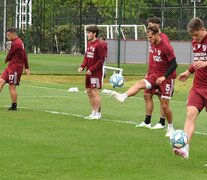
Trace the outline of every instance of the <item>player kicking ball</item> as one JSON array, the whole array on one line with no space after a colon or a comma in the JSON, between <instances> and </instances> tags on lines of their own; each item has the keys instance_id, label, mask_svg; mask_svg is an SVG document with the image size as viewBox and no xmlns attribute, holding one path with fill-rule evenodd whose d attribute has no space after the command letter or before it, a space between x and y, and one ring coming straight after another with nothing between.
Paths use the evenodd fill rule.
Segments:
<instances>
[{"instance_id":1,"label":"player kicking ball","mask_svg":"<svg viewBox=\"0 0 207 180\"><path fill-rule=\"evenodd\" d=\"M158 88L160 92L161 98L161 105L166 117L168 122L168 126L166 135L164 136L169 137L174 131L173 125L172 123L173 119L173 115L171 110L169 106L169 103L173 93L174 84L174 80L176 77L176 68L177 66L176 59L173 48L172 47L169 43L161 39L160 35L159 34L159 30L157 26L151 26L147 28L147 37L151 44L151 53L152 53L149 57L153 58L154 64L154 70L153 74L151 74L144 79L141 80L136 83L124 93L122 94L116 93L118 92L113 93L113 97L120 102L124 102L127 98L135 95L142 89L154 89Z\"/></svg>"},{"instance_id":2,"label":"player kicking ball","mask_svg":"<svg viewBox=\"0 0 207 180\"><path fill-rule=\"evenodd\" d=\"M204 24L202 20L198 18L194 18L187 24L187 29L190 34L192 38L193 60L193 64L184 72L179 75L178 79L181 81L185 82L191 74L195 74L192 88L189 92L187 103L187 110L185 123L184 128L184 132L187 134L188 138L188 143L184 147L179 149L175 148L173 149L174 153L186 159L189 157L189 145L195 130L195 124L197 117L204 107L205 108L207 112L207 55L207 32L205 28Z\"/></svg>"},{"instance_id":3,"label":"player kicking ball","mask_svg":"<svg viewBox=\"0 0 207 180\"><path fill-rule=\"evenodd\" d=\"M8 108L8 110L17 110L17 95L16 86L19 85L21 76L23 72L24 67L26 75L29 75L30 73L27 56L25 50L24 45L21 39L19 38L18 37L16 28L9 28L6 32L6 36L8 40L12 42L11 45L10 49L6 57L5 62L6 63L8 63L8 65L6 69L2 72L0 79L0 91L2 90L4 85L7 83L9 84L9 89L12 103L11 107Z\"/></svg>"}]
</instances>

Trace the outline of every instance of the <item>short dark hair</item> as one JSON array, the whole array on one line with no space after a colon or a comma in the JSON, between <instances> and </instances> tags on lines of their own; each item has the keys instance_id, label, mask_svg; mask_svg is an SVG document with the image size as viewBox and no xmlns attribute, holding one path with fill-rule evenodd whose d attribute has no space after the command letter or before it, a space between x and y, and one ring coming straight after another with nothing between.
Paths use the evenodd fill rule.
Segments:
<instances>
[{"instance_id":1,"label":"short dark hair","mask_svg":"<svg viewBox=\"0 0 207 180\"><path fill-rule=\"evenodd\" d=\"M149 18L147 19L147 23L154 23L160 25L161 23L161 19L159 17L155 17L155 16L151 18Z\"/></svg>"},{"instance_id":2,"label":"short dark hair","mask_svg":"<svg viewBox=\"0 0 207 180\"><path fill-rule=\"evenodd\" d=\"M96 37L98 37L99 33L99 28L95 25L90 25L86 27L86 31L91 32L94 34L95 33L96 33Z\"/></svg>"},{"instance_id":3,"label":"short dark hair","mask_svg":"<svg viewBox=\"0 0 207 180\"><path fill-rule=\"evenodd\" d=\"M147 28L147 33L151 32L153 35L160 33L159 32L159 28L156 26L150 26L148 27Z\"/></svg>"},{"instance_id":4,"label":"short dark hair","mask_svg":"<svg viewBox=\"0 0 207 180\"><path fill-rule=\"evenodd\" d=\"M7 30L6 32L16 33L17 35L17 29L14 27L12 27L8 29Z\"/></svg>"},{"instance_id":5,"label":"short dark hair","mask_svg":"<svg viewBox=\"0 0 207 180\"><path fill-rule=\"evenodd\" d=\"M187 26L187 30L190 32L194 31L198 31L204 28L204 23L200 18L196 17L192 19L191 19L188 24Z\"/></svg>"}]
</instances>

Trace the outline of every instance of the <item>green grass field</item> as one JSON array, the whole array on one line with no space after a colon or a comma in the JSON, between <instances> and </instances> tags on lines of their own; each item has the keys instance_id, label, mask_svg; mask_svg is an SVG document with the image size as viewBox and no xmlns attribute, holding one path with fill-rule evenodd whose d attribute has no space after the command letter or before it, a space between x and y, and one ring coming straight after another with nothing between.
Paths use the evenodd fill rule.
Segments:
<instances>
[{"instance_id":1,"label":"green grass field","mask_svg":"<svg viewBox=\"0 0 207 180\"><path fill-rule=\"evenodd\" d=\"M207 138L207 128L206 113L203 111L198 118L196 128L197 134L194 135L190 149L190 160L184 160L172 154L171 147L167 138L166 139L164 130L152 130L139 128L135 128L134 124L143 121L144 115L144 102L142 92L126 101L126 103L120 104L113 99L107 96L102 94L102 119L93 121L82 118L90 113L90 109L88 99L84 89L84 76L77 76L77 69L82 60L81 56L57 55L30 55L30 63L32 74L30 77L23 76L18 91L19 98L18 103L19 108L17 112L8 112L7 108L10 104L10 99L7 84L0 95L0 111L1 115L0 122L0 179L10 180L35 179L33 180L47 179L62 180L69 179L73 180L80 179L115 179L119 180L144 179L149 180L153 179L162 180L180 179L195 180L203 180L207 178L207 160L206 156ZM177 129L182 129L184 123L186 110L185 109L187 94L193 80L190 80L186 83L176 82L175 91L171 104L174 115L174 124ZM135 65L127 64L123 66L126 80L125 87L118 89L122 93L137 80L143 78L148 65ZM155 107L152 122L154 124L159 120L159 103L155 97L154 101ZM76 93L70 93L66 90L71 87L78 87L80 91ZM1 52L0 57L2 61L0 65L1 72L5 65L3 61L5 54ZM108 89L112 89L108 82L108 76L105 80L104 88ZM179 66L178 72L185 70L186 66Z\"/></svg>"}]
</instances>

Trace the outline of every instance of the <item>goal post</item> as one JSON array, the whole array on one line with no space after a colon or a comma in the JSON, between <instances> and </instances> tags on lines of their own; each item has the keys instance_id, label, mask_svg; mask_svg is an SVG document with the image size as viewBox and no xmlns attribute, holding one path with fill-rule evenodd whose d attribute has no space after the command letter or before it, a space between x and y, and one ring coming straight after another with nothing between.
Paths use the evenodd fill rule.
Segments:
<instances>
[{"instance_id":1,"label":"goal post","mask_svg":"<svg viewBox=\"0 0 207 180\"><path fill-rule=\"evenodd\" d=\"M144 25L138 25L134 24L128 25L123 24L122 26L121 24L121 31L123 39L125 40L129 39L138 40L139 36L139 34L146 33L146 26ZM106 34L106 38L109 39L116 39L115 35L113 34L118 34L118 29L119 25L96 25L98 26L100 30L104 31L104 34ZM88 25L84 25L84 39L85 47L85 51L86 53L87 43L87 38L86 29ZM130 37L127 37L125 32L124 29L127 28L128 28L127 31L130 31L129 28L133 28L130 30L133 32L134 36L132 38L130 34ZM139 33L138 29L140 28L142 29Z\"/></svg>"},{"instance_id":2,"label":"goal post","mask_svg":"<svg viewBox=\"0 0 207 180\"><path fill-rule=\"evenodd\" d=\"M119 72L117 73L122 75L123 69L121 68L112 67L108 66L103 66L103 69L113 70L113 73L117 72Z\"/></svg>"},{"instance_id":3,"label":"goal post","mask_svg":"<svg viewBox=\"0 0 207 180\"><path fill-rule=\"evenodd\" d=\"M148 55L147 51L148 47L148 43L146 37L146 26L144 25L128 24L124 24L120 25L120 30L122 31L118 31L119 25L111 24L112 25L106 24L104 25L97 25L99 28L99 32L100 36L104 34L106 36L106 40L108 44L108 49L107 62L113 63L117 63L117 57L120 56L120 62L123 63L147 63ZM88 25L84 25L84 35L85 53L87 49L87 38L86 29ZM119 36L119 32L121 33L121 49L122 50L118 51ZM105 66L105 70L106 69L110 66Z\"/></svg>"}]
</instances>

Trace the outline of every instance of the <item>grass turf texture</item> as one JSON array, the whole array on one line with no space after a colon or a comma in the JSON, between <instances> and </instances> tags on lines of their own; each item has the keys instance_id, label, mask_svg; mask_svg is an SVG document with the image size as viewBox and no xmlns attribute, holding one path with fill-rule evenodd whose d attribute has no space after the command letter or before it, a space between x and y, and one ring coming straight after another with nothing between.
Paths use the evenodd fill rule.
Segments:
<instances>
[{"instance_id":1,"label":"grass turf texture","mask_svg":"<svg viewBox=\"0 0 207 180\"><path fill-rule=\"evenodd\" d=\"M99 121L89 121L77 116L84 116L90 114L90 109L87 96L84 92L84 77L80 76L63 76L51 75L33 75L29 77L23 76L21 84L18 88L19 99L18 103L21 108L16 112L8 112L6 109L10 102L7 84L0 96L0 110L1 114L0 123L0 175L1 179L131 179L173 179L177 178L182 179L206 179L207 167L203 166L207 163L206 153L207 141L207 136L195 134L190 149L190 159L185 161L172 154L168 139L164 137L165 133L164 130L151 130L139 128L135 128L133 124L126 123L127 120L133 123L138 123L142 121L144 117L144 106L143 93L141 92L136 96L127 100L126 103L120 104L108 96L102 95L102 109L103 119ZM188 91L192 82L185 83L176 82L175 93L171 103L171 106L174 113L174 124L177 129L183 128L185 116L185 104ZM206 133L206 114L203 110L197 121L196 131ZM142 78L143 73L141 77L133 76L126 76L126 81L124 88L116 89L123 92L138 79ZM155 108L152 121L153 125L159 120L159 103L155 97ZM72 60L68 60L62 63L60 56L59 63L62 68L69 69ZM77 93L68 93L67 89L73 86L77 86L81 91ZM75 70L64 72L71 74L75 73L81 59L80 56L76 61ZM33 69L35 62L39 60L39 54L36 60L34 54L31 60L31 69ZM48 57L48 61L41 55L48 66L55 69L55 67ZM39 67L35 74L40 74L45 67ZM105 82L105 88L112 89L107 80ZM54 114L55 112L64 113L66 114ZM61 74L58 70L55 74ZM137 68L140 65L133 65ZM130 70L123 69L125 72Z\"/></svg>"}]
</instances>

